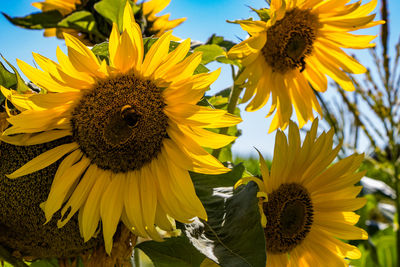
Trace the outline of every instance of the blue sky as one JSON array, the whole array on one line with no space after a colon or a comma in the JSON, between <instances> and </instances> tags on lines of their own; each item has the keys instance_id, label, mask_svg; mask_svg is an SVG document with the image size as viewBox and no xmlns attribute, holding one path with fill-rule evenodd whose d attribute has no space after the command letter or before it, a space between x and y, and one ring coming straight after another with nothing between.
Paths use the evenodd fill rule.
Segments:
<instances>
[{"instance_id":1,"label":"blue sky","mask_svg":"<svg viewBox=\"0 0 400 267\"><path fill-rule=\"evenodd\" d=\"M214 33L223 36L227 39L238 42L239 38L244 39L247 35L238 25L226 23L226 20L244 19L257 16L247 6L251 6L255 8L266 7L266 2L262 0L172 0L170 5L161 13L171 13L171 18L187 17L187 21L174 30L174 34L184 39L189 38L200 41L205 41ZM41 31L21 29L10 24L4 17L0 15L0 53L14 65L16 57L30 64L34 64L31 52L36 52L50 58L55 59L57 45L65 49L64 41L53 38L44 38ZM255 155L254 146L268 156L272 156L275 135L267 133L271 118L265 118L269 108L269 103L267 106L258 111L249 113L242 111L243 122L239 126L242 130L242 136L238 139L233 147L234 153L244 155L250 154ZM32 0L4 1L0 2L0 11L12 16L23 16L38 10L31 6ZM400 0L389 0L391 24L391 48L397 42L400 30L396 25L400 25L400 17L395 15L400 9ZM219 64L213 64L207 67L214 69L222 66L222 73L218 80L213 84L210 93L214 93L227 87L232 84L230 68ZM368 65L370 61L366 52L356 53L363 64ZM367 34L378 34L378 28L366 31ZM333 90L328 89L328 93Z\"/></svg>"}]
</instances>

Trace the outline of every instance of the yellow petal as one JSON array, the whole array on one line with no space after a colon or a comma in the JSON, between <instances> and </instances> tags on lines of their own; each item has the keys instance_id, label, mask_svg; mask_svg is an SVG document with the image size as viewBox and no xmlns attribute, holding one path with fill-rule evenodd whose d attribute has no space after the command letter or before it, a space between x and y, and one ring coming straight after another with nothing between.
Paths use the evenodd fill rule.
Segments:
<instances>
[{"instance_id":1,"label":"yellow petal","mask_svg":"<svg viewBox=\"0 0 400 267\"><path fill-rule=\"evenodd\" d=\"M169 217L167 213L164 211L160 205L159 203L157 206L155 219L156 225L165 231L174 231L175 229L175 221Z\"/></svg>"},{"instance_id":2,"label":"yellow petal","mask_svg":"<svg viewBox=\"0 0 400 267\"><path fill-rule=\"evenodd\" d=\"M123 30L127 32L128 33L130 38L133 45L133 49L132 53L134 54L133 58L134 60L133 65L138 72L141 68L143 57L144 52L143 45L142 33L139 26L135 21L134 14L133 16L132 8L128 2L127 3L125 7L123 18Z\"/></svg>"},{"instance_id":3,"label":"yellow petal","mask_svg":"<svg viewBox=\"0 0 400 267\"><path fill-rule=\"evenodd\" d=\"M167 213L177 220L184 223L191 223L190 219L196 216L194 212L189 203L182 202L180 198L181 194L178 188L172 185L169 181L172 179L168 170L169 160L164 150L162 151L159 157L151 163L151 167L155 172L157 179L155 179L157 186L159 194L158 195L159 203L163 209Z\"/></svg>"},{"instance_id":4,"label":"yellow petal","mask_svg":"<svg viewBox=\"0 0 400 267\"><path fill-rule=\"evenodd\" d=\"M141 171L140 180L140 192L143 222L144 222L146 232L147 232L152 239L158 241L162 241L162 239L156 230L154 226L155 222L155 218L157 203L157 191L153 189L155 188L154 177L151 170L147 164L141 168L140 173Z\"/></svg>"},{"instance_id":5,"label":"yellow petal","mask_svg":"<svg viewBox=\"0 0 400 267\"><path fill-rule=\"evenodd\" d=\"M159 67L163 60L167 55L169 50L169 46L172 33L171 31L164 34L152 45L145 58L142 67L142 74L144 77L148 77L153 74L155 70Z\"/></svg>"},{"instance_id":6,"label":"yellow petal","mask_svg":"<svg viewBox=\"0 0 400 267\"><path fill-rule=\"evenodd\" d=\"M192 160L194 168L193 170L201 173L216 174L225 173L231 170L222 165L218 160L208 153L196 143L193 139L181 132L181 130L176 127L170 127L167 131L171 139L175 141L175 143L179 145L181 150Z\"/></svg>"},{"instance_id":7,"label":"yellow petal","mask_svg":"<svg viewBox=\"0 0 400 267\"><path fill-rule=\"evenodd\" d=\"M168 117L178 122L178 124L186 124L192 126L197 126L205 128L216 128L236 125L237 124L242 121L239 117L229 114L223 110L212 109L205 107L194 105L189 104L179 103L179 105L170 105L164 108L164 111Z\"/></svg>"},{"instance_id":8,"label":"yellow petal","mask_svg":"<svg viewBox=\"0 0 400 267\"><path fill-rule=\"evenodd\" d=\"M180 168L172 162L167 165L170 173L170 177L169 181L172 187L176 188L180 193L182 203L190 203L190 207L192 208L195 215L196 216L205 220L207 220L207 215L205 210L202 204L197 196L191 179L188 171Z\"/></svg>"},{"instance_id":9,"label":"yellow petal","mask_svg":"<svg viewBox=\"0 0 400 267\"><path fill-rule=\"evenodd\" d=\"M88 70L89 72L98 70L99 64L99 63L96 57L90 49L89 49L81 42L75 37L69 34L65 33L64 32L64 36L66 44L68 48L68 51L74 51L74 53L78 53L77 57L79 57L83 62L75 64L74 67L78 66L80 67L76 68L79 72L79 70L83 71ZM71 63L73 63L72 60Z\"/></svg>"},{"instance_id":10,"label":"yellow petal","mask_svg":"<svg viewBox=\"0 0 400 267\"><path fill-rule=\"evenodd\" d=\"M183 169L189 170L193 170L193 164L191 160L183 153L181 151L177 145L173 140L169 139L165 139L163 142L165 152L168 158L176 159L175 163Z\"/></svg>"},{"instance_id":11,"label":"yellow petal","mask_svg":"<svg viewBox=\"0 0 400 267\"><path fill-rule=\"evenodd\" d=\"M366 203L366 199L364 198L355 198L351 199L343 199L332 201L333 200L320 201L315 203L315 211L333 211L353 211L359 209L365 205Z\"/></svg>"},{"instance_id":12,"label":"yellow petal","mask_svg":"<svg viewBox=\"0 0 400 267\"><path fill-rule=\"evenodd\" d=\"M237 137L235 136L231 136L219 134L200 128L196 127L188 127L182 126L179 128L183 131L182 132L191 137L196 142L200 145L204 147L206 147L214 149L223 147L229 144L234 141Z\"/></svg>"},{"instance_id":13,"label":"yellow petal","mask_svg":"<svg viewBox=\"0 0 400 267\"><path fill-rule=\"evenodd\" d=\"M182 61L174 66L174 67L170 69L170 71L163 76L163 79L168 82L177 82L184 79L191 77L198 66L201 62L202 54L201 52L194 52L194 53L187 57Z\"/></svg>"},{"instance_id":14,"label":"yellow petal","mask_svg":"<svg viewBox=\"0 0 400 267\"><path fill-rule=\"evenodd\" d=\"M315 222L314 223L320 228L334 236L338 238L351 240L358 239L368 239L368 235L366 231L362 229L355 226L340 222L336 221L323 221L317 220L320 218L314 218Z\"/></svg>"},{"instance_id":15,"label":"yellow petal","mask_svg":"<svg viewBox=\"0 0 400 267\"><path fill-rule=\"evenodd\" d=\"M269 181L270 177L269 173L269 169L264 158L258 149L256 149L259 155L260 168L264 184L265 185L267 185ZM260 187L260 191L262 191L266 192L265 189L264 185L263 187Z\"/></svg>"},{"instance_id":16,"label":"yellow petal","mask_svg":"<svg viewBox=\"0 0 400 267\"><path fill-rule=\"evenodd\" d=\"M59 48L61 47L57 47L56 53L58 61L59 61L59 65L63 72L64 72L71 77L73 77L80 80L82 84L81 89L91 87L86 84L92 85L95 82L93 78L89 74L85 72L81 72L75 69L75 68L72 64L68 56L64 54L64 52Z\"/></svg>"},{"instance_id":17,"label":"yellow petal","mask_svg":"<svg viewBox=\"0 0 400 267\"><path fill-rule=\"evenodd\" d=\"M231 48L228 53L228 57L234 59L242 59L249 56L250 55L259 52L264 46L266 42L267 38L266 32L265 32L252 36Z\"/></svg>"},{"instance_id":18,"label":"yellow petal","mask_svg":"<svg viewBox=\"0 0 400 267\"><path fill-rule=\"evenodd\" d=\"M140 173L137 171L129 171L127 178L127 183L125 188L124 197L124 202L126 214L129 222L134 228L133 230L143 237L148 237L145 229L145 225L143 221L142 207L140 185Z\"/></svg>"},{"instance_id":19,"label":"yellow petal","mask_svg":"<svg viewBox=\"0 0 400 267\"><path fill-rule=\"evenodd\" d=\"M85 242L87 242L95 233L99 223L100 217L100 203L102 199L104 193L110 183L111 179L111 171L103 171L98 174L96 182L91 190L87 199L82 209L82 213L80 213L82 234Z\"/></svg>"},{"instance_id":20,"label":"yellow petal","mask_svg":"<svg viewBox=\"0 0 400 267\"><path fill-rule=\"evenodd\" d=\"M30 80L34 83L40 87L45 89L50 92L66 92L77 91L77 89L75 88L70 87L64 84L61 84L52 79L48 74L38 69L34 68L26 63L18 59L17 58L17 63L19 67L22 71L28 78Z\"/></svg>"},{"instance_id":21,"label":"yellow petal","mask_svg":"<svg viewBox=\"0 0 400 267\"><path fill-rule=\"evenodd\" d=\"M123 208L123 195L124 189L126 185L126 173L118 173L112 175L111 181L101 198L100 209L100 214L102 222L102 226L104 241L105 249L108 255L110 255L112 247L113 241L113 237L117 227L118 223L120 220Z\"/></svg>"},{"instance_id":22,"label":"yellow petal","mask_svg":"<svg viewBox=\"0 0 400 267\"><path fill-rule=\"evenodd\" d=\"M358 74L365 73L367 69L356 60L354 58L350 57L339 48L334 45L333 45L326 41L322 40L320 40L318 45L314 45L314 49L319 50L321 54L325 54L325 57L329 58L334 64L340 67L345 71L349 73Z\"/></svg>"},{"instance_id":23,"label":"yellow petal","mask_svg":"<svg viewBox=\"0 0 400 267\"><path fill-rule=\"evenodd\" d=\"M55 162L66 154L75 150L80 146L76 143L70 143L68 144L64 144L49 150L41 154L28 162L18 169L12 173L6 176L9 178L15 178L19 177L35 172L44 168L50 165Z\"/></svg>"},{"instance_id":24,"label":"yellow petal","mask_svg":"<svg viewBox=\"0 0 400 267\"><path fill-rule=\"evenodd\" d=\"M354 85L350 78L344 73L340 70L327 58L320 54L316 53L316 57L320 58L319 59L314 61L314 66L321 71L329 76L341 86L344 90L349 91L354 91L355 89Z\"/></svg>"},{"instance_id":25,"label":"yellow petal","mask_svg":"<svg viewBox=\"0 0 400 267\"><path fill-rule=\"evenodd\" d=\"M154 76L157 80L157 78L162 78L165 73L166 73L184 58L187 54L190 48L191 40L187 39L181 43L175 50L168 54L159 67L155 72Z\"/></svg>"},{"instance_id":26,"label":"yellow petal","mask_svg":"<svg viewBox=\"0 0 400 267\"><path fill-rule=\"evenodd\" d=\"M120 45L120 35L118 27L116 23L113 23L113 25L111 33L109 39L109 47L110 61L110 65L114 67L116 67L115 62L115 58L117 54L118 49Z\"/></svg>"},{"instance_id":27,"label":"yellow petal","mask_svg":"<svg viewBox=\"0 0 400 267\"><path fill-rule=\"evenodd\" d=\"M54 108L67 104L71 104L75 101L81 96L81 92L67 92L65 93L57 93L39 94L35 94L29 97L29 100L34 104L39 107L47 109Z\"/></svg>"},{"instance_id":28,"label":"yellow petal","mask_svg":"<svg viewBox=\"0 0 400 267\"><path fill-rule=\"evenodd\" d=\"M121 40L114 58L113 61L114 66L122 73L125 73L132 69L132 68L135 64L136 60L136 56L134 53L134 48L131 40L130 37L126 31L125 30L121 36Z\"/></svg>"},{"instance_id":29,"label":"yellow petal","mask_svg":"<svg viewBox=\"0 0 400 267\"><path fill-rule=\"evenodd\" d=\"M87 170L79 183L72 194L68 201L64 206L61 211L61 219L56 223L59 228L64 226L72 217L83 205L87 199L88 196L98 176L98 172L100 171L95 164L91 164ZM68 215L64 219L64 214L68 211Z\"/></svg>"},{"instance_id":30,"label":"yellow petal","mask_svg":"<svg viewBox=\"0 0 400 267\"><path fill-rule=\"evenodd\" d=\"M25 146L41 144L53 141L72 134L70 130L50 130L52 131L48 131L35 134L21 134L17 135L7 136L6 135L0 136L0 140L10 144L22 146Z\"/></svg>"},{"instance_id":31,"label":"yellow petal","mask_svg":"<svg viewBox=\"0 0 400 267\"><path fill-rule=\"evenodd\" d=\"M57 212L68 197L68 195L72 193L75 188L76 183L78 182L81 176L90 164L90 160L86 157L82 157L80 161L71 166L64 174L57 179L57 181L52 183L51 189L47 199L45 203L44 210L45 215L47 224L50 221L54 213Z\"/></svg>"},{"instance_id":32,"label":"yellow petal","mask_svg":"<svg viewBox=\"0 0 400 267\"><path fill-rule=\"evenodd\" d=\"M244 30L253 35L256 33L262 32L267 30L268 28L266 23L262 21L255 21L243 20L239 20L241 21L236 21L239 23L243 30Z\"/></svg>"}]
</instances>

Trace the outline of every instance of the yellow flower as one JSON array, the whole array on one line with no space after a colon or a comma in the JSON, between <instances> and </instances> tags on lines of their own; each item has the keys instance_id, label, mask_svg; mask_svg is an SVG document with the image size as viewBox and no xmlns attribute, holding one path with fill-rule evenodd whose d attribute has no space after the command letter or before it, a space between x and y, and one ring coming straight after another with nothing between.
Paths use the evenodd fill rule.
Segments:
<instances>
[{"instance_id":1,"label":"yellow flower","mask_svg":"<svg viewBox=\"0 0 400 267\"><path fill-rule=\"evenodd\" d=\"M185 18L176 19L172 20L169 20L170 14L166 14L161 16L156 16L156 14L160 12L168 6L171 0L150 0L143 3L143 15L146 17L149 29L146 29L145 35L148 36L154 35L156 36L160 36L167 31L172 29L176 27L182 23L187 19ZM139 0L134 0L135 4ZM180 38L174 38L175 40Z\"/></svg>"},{"instance_id":2,"label":"yellow flower","mask_svg":"<svg viewBox=\"0 0 400 267\"><path fill-rule=\"evenodd\" d=\"M240 59L245 69L235 82L239 85L243 84L246 89L242 102L247 102L254 96L246 108L247 111L254 111L259 109L267 103L270 95L272 95L272 104L268 117L276 111L269 130L271 132L279 128L286 129L292 114L292 104L295 109L300 129L309 120L314 118L313 109L322 115L321 109L312 89L323 92L327 89L327 74L345 90L350 91L354 90L354 86L350 78L344 72L356 74L364 73L366 69L353 58L347 55L341 48L363 49L375 46L371 42L376 36L364 35L355 35L347 32L367 28L383 23L383 21L373 21L375 14L369 15L376 6L378 0L372 0L363 6L360 1L354 3L346 4L350 1L320 0L272 0L269 11L270 18L267 22L247 20L238 21L242 28L250 34L249 38L235 46L229 51L228 56L234 59Z\"/></svg>"},{"instance_id":3,"label":"yellow flower","mask_svg":"<svg viewBox=\"0 0 400 267\"><path fill-rule=\"evenodd\" d=\"M224 111L196 105L212 82L216 80L220 71L193 75L201 60L201 53L194 53L185 58L190 48L190 40L183 41L173 52L169 53L171 32L164 33L151 47L145 57L142 36L139 26L135 23L131 7L127 3L123 18L123 31L121 35L115 23L109 41L110 66L104 61L100 62L94 54L76 38L65 33L68 56L58 49L57 54L59 64L34 52L35 60L42 70L37 69L18 59L19 67L31 81L48 92L47 94L17 94L13 91L1 88L4 94L21 113L7 119L12 126L4 131L1 140L16 145L33 145L68 137L70 142L47 151L30 161L7 177L16 178L41 170L62 158L47 199L42 205L47 222L51 219L54 213L61 209L62 218L58 222L59 227L63 227L78 210L80 229L85 242L94 236L100 219L107 253L111 252L113 236L120 220L136 234L145 237L161 240L155 226L168 231L173 231L173 218L182 222L189 222L195 216L206 219L207 215L195 192L188 171L212 174L224 173L229 170L201 147L220 148L232 142L236 137L217 134L204 129L235 125L242 120Z\"/></svg>"},{"instance_id":4,"label":"yellow flower","mask_svg":"<svg viewBox=\"0 0 400 267\"><path fill-rule=\"evenodd\" d=\"M317 138L318 119L316 119L301 146L299 130L295 123L290 122L288 140L282 131L277 132L275 143L274 156L270 172L263 158L260 153L260 163L263 180L256 178L249 178L239 181L239 184L251 180L256 182L260 190L258 194L262 225L265 233L267 257L267 266L348 266L344 258L356 259L361 256L360 251L355 247L340 241L348 239L367 239L367 232L355 226L360 216L353 212L366 204L366 198L356 198L362 187L353 185L363 177L364 172L356 172L363 159L363 155L355 154L337 162L331 165L340 150L340 145L332 149L334 130L324 133Z\"/></svg>"}]
</instances>

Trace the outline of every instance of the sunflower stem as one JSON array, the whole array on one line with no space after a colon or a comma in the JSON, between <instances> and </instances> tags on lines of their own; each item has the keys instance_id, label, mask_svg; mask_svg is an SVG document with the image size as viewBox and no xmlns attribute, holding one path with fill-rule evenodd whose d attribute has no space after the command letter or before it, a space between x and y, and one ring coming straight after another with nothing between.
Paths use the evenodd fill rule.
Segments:
<instances>
[{"instance_id":1,"label":"sunflower stem","mask_svg":"<svg viewBox=\"0 0 400 267\"><path fill-rule=\"evenodd\" d=\"M238 103L239 97L243 89L240 85L234 84L229 97L227 109L228 113L233 114L234 114L236 107ZM219 149L214 149L212 153L213 156L218 159L221 152L221 148L217 148ZM228 133L229 127L224 127L226 128L221 128L219 133L222 134L226 135Z\"/></svg>"}]
</instances>

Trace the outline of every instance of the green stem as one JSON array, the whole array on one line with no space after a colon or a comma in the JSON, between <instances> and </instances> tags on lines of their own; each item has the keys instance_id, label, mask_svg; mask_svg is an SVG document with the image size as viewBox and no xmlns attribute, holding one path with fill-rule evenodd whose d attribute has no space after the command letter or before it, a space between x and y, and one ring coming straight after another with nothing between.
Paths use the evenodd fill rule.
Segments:
<instances>
[{"instance_id":1,"label":"green stem","mask_svg":"<svg viewBox=\"0 0 400 267\"><path fill-rule=\"evenodd\" d=\"M234 84L233 88L230 95L227 108L228 113L233 114L234 114L236 107L238 103L239 97L243 89L238 85ZM216 158L218 159L219 156L221 151L221 148L213 150L212 155ZM225 127L220 129L220 134L227 134L228 132L229 127Z\"/></svg>"}]
</instances>

